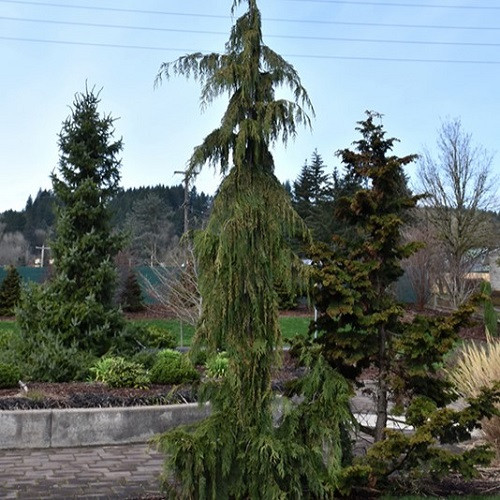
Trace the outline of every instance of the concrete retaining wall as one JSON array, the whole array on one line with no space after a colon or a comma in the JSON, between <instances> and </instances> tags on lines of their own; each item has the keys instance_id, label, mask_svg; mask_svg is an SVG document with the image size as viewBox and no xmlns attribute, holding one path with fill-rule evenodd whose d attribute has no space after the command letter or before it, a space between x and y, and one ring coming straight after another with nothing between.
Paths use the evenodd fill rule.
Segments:
<instances>
[{"instance_id":1,"label":"concrete retaining wall","mask_svg":"<svg viewBox=\"0 0 500 500\"><path fill-rule=\"evenodd\" d=\"M136 443L146 442L154 435L183 424L195 423L209 415L210 409L209 405L200 406L195 404L117 408L71 409L0 411L0 449L65 447Z\"/></svg>"}]
</instances>

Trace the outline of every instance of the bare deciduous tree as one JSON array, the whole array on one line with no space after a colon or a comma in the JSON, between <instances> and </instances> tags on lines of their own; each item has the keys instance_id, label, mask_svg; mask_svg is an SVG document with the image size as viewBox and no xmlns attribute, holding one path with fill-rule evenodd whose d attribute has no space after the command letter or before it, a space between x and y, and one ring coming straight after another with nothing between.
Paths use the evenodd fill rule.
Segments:
<instances>
[{"instance_id":1,"label":"bare deciduous tree","mask_svg":"<svg viewBox=\"0 0 500 500\"><path fill-rule=\"evenodd\" d=\"M431 224L426 216L425 211L416 210L412 223L405 228L402 233L403 241L408 243L417 241L423 244L422 248L408 258L403 261L402 265L415 294L416 304L417 308L422 310L431 298L433 287L439 281L441 265L443 258L443 249L437 236L435 227Z\"/></svg>"},{"instance_id":2,"label":"bare deciduous tree","mask_svg":"<svg viewBox=\"0 0 500 500\"><path fill-rule=\"evenodd\" d=\"M419 177L422 189L430 196L423 202L427 207L426 212L444 251L442 285L450 299L453 306L457 306L466 300L474 290L474 283L466 277L495 243L490 216L484 211L494 207L497 201L495 180L491 174L492 155L482 147L474 144L470 134L464 132L460 119L452 119L442 123L437 142L437 157L425 149L419 163Z\"/></svg>"},{"instance_id":3,"label":"bare deciduous tree","mask_svg":"<svg viewBox=\"0 0 500 500\"><path fill-rule=\"evenodd\" d=\"M28 243L21 232L18 231L14 232L8 232L4 233L2 227L0 227L0 266L13 265L24 265L29 257L29 247Z\"/></svg>"},{"instance_id":4,"label":"bare deciduous tree","mask_svg":"<svg viewBox=\"0 0 500 500\"><path fill-rule=\"evenodd\" d=\"M147 263L152 267L156 262L161 261L168 247L175 238L173 225L171 221L171 211L165 202L156 194L149 194L146 198L139 200L133 205L132 210L127 219L127 225L132 234L133 238L131 248L132 252L139 258L139 261Z\"/></svg>"},{"instance_id":5,"label":"bare deciduous tree","mask_svg":"<svg viewBox=\"0 0 500 500\"><path fill-rule=\"evenodd\" d=\"M202 302L198 286L198 269L191 244L186 244L178 247L175 251L171 252L163 264L153 267L155 282L143 276L147 291L174 316L187 324L195 326L200 318L202 310Z\"/></svg>"}]
</instances>

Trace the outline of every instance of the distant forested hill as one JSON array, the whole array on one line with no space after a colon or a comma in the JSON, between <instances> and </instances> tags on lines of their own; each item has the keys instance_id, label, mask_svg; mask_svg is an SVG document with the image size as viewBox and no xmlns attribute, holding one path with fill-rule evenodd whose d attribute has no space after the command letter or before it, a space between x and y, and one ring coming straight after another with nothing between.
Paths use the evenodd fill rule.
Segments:
<instances>
[{"instance_id":1,"label":"distant forested hill","mask_svg":"<svg viewBox=\"0 0 500 500\"><path fill-rule=\"evenodd\" d=\"M50 190L39 190L35 198L29 197L23 211L8 210L0 214L0 267L8 264L23 265L30 264L39 253L36 249L37 246L48 245L54 232L56 197ZM164 212L169 224L170 237L179 236L183 233L184 210L184 186L180 184L173 186L166 186L162 185L124 189L111 201L110 208L112 215L112 226L117 229L129 228L134 212L134 207L142 206L147 212L148 204L152 200L156 200L159 207ZM189 223L191 228L200 227L208 215L212 201L211 197L202 192L198 193L196 188L191 188L189 195Z\"/></svg>"}]
</instances>

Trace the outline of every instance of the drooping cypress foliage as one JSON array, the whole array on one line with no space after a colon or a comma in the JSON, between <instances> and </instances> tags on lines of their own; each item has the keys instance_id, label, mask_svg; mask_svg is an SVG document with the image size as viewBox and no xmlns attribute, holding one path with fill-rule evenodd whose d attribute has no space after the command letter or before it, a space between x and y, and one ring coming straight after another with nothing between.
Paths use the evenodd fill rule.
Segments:
<instances>
[{"instance_id":1,"label":"drooping cypress foliage","mask_svg":"<svg viewBox=\"0 0 500 500\"><path fill-rule=\"evenodd\" d=\"M0 286L0 316L10 316L14 314L15 307L20 300L21 290L21 279L19 274L14 266L8 266L6 275Z\"/></svg>"},{"instance_id":2,"label":"drooping cypress foliage","mask_svg":"<svg viewBox=\"0 0 500 500\"><path fill-rule=\"evenodd\" d=\"M248 0L248 9L235 23L224 54L193 54L161 67L160 77L173 72L200 79L202 84L202 103L207 104L222 93L229 92L229 104L220 124L195 150L190 162L190 173L195 173L207 162L217 165L225 176L217 194L207 228L196 236L195 246L199 265L203 311L197 339L213 349L223 345L230 360L227 375L221 382L207 388L206 394L213 406L213 415L193 428L176 430L161 437L158 443L168 454L166 466L168 473L174 473L175 482L170 484L172 498L290 498L325 497L332 493L340 464L340 424L349 418L346 383L319 359L296 390L307 397L305 403L294 406L285 402L283 417L273 424L271 380L272 367L279 362L278 348L281 344L275 283L292 285L292 263L295 259L287 243L292 234L307 239L307 230L291 205L289 197L275 177L270 146L280 138L285 141L296 133L296 124L310 122L302 106L311 107L307 94L294 68L262 42L261 17L255 0ZM295 97L295 102L274 98L277 85L289 86ZM243 0L234 0L234 11Z\"/></svg>"}]
</instances>

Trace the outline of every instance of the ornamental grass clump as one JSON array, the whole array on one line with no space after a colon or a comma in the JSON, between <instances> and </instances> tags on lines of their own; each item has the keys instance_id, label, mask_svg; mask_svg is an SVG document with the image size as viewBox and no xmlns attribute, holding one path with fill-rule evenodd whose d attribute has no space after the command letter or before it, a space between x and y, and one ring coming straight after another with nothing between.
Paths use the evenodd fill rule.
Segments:
<instances>
[{"instance_id":1,"label":"ornamental grass clump","mask_svg":"<svg viewBox=\"0 0 500 500\"><path fill-rule=\"evenodd\" d=\"M227 353L223 351L211 357L207 360L205 364L206 372L207 376L211 378L221 378L225 376L227 372L229 365L229 359Z\"/></svg>"},{"instance_id":2,"label":"ornamental grass clump","mask_svg":"<svg viewBox=\"0 0 500 500\"><path fill-rule=\"evenodd\" d=\"M487 335L487 343L470 342L466 344L461 348L455 365L448 370L449 375L457 390L461 395L468 398L477 396L482 388L491 388L496 384L500 384L500 339ZM486 440L494 446L496 451L497 459L500 459L500 416L493 416L493 418L482 420L482 429ZM499 412L500 410L500 405L497 405Z\"/></svg>"}]
</instances>

